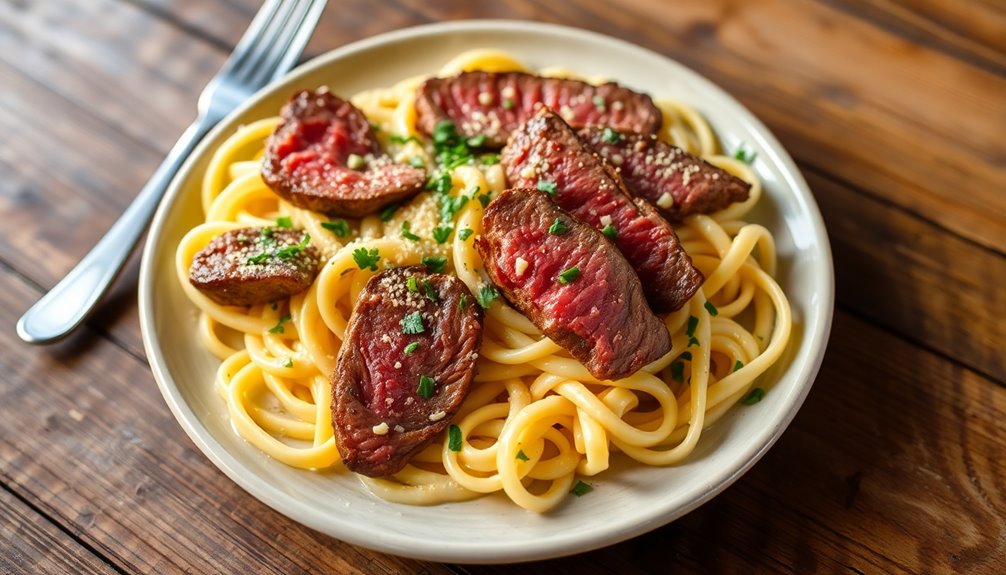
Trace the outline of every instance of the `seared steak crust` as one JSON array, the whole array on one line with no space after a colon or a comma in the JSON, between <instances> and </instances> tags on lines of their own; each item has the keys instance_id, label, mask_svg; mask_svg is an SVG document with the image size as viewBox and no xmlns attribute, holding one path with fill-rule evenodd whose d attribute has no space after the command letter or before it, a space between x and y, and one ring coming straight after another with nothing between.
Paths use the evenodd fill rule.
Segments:
<instances>
[{"instance_id":1,"label":"seared steak crust","mask_svg":"<svg viewBox=\"0 0 1006 575\"><path fill-rule=\"evenodd\" d=\"M732 174L651 135L619 132L597 127L580 129L579 135L589 146L615 167L628 190L634 195L652 202L664 216L673 221L680 220L691 214L708 214L722 209L735 202L742 202L748 198L750 185Z\"/></svg>"},{"instance_id":2,"label":"seared steak crust","mask_svg":"<svg viewBox=\"0 0 1006 575\"><path fill-rule=\"evenodd\" d=\"M645 365L661 357L670 350L670 338L667 329L648 307L638 277L618 250L597 231L557 207L543 192L533 189L512 189L504 192L490 203L483 216L483 230L475 244L490 278L501 289L508 300L548 336L572 354L598 379L617 379L629 376Z\"/></svg>"},{"instance_id":3,"label":"seared steak crust","mask_svg":"<svg viewBox=\"0 0 1006 575\"><path fill-rule=\"evenodd\" d=\"M319 251L312 246L300 244L306 237L302 230L267 227L263 228L245 228L228 231L216 237L204 248L195 254L189 272L190 283L215 302L223 305L246 306L263 304L286 298L308 289L317 274L320 258Z\"/></svg>"},{"instance_id":4,"label":"seared steak crust","mask_svg":"<svg viewBox=\"0 0 1006 575\"><path fill-rule=\"evenodd\" d=\"M451 120L460 134L466 137L485 135L487 147L503 147L511 133L533 115L537 107L544 105L558 111L572 125L578 127L596 125L608 126L626 131L654 134L661 127L662 115L649 96L610 82L596 86L577 80L543 77L520 72L495 72L471 71L449 78L429 78L416 90L417 129L430 135L438 122Z\"/></svg>"},{"instance_id":5,"label":"seared steak crust","mask_svg":"<svg viewBox=\"0 0 1006 575\"><path fill-rule=\"evenodd\" d=\"M423 265L384 270L368 281L353 312L341 347L333 380L332 411L336 442L343 461L350 470L373 477L391 475L402 469L412 456L430 443L447 427L466 396L472 381L481 340L482 312L463 281L454 276L428 272Z\"/></svg>"},{"instance_id":6,"label":"seared steak crust","mask_svg":"<svg viewBox=\"0 0 1006 575\"><path fill-rule=\"evenodd\" d=\"M677 310L689 300L702 284L703 278L681 246L672 226L646 201L631 196L613 168L597 155L591 152L572 129L556 114L544 108L514 133L501 155L509 184L515 187L537 187L553 191L553 201L581 221L597 229L613 230L615 244L639 275L648 300L654 310L660 313Z\"/></svg>"},{"instance_id":7,"label":"seared steak crust","mask_svg":"<svg viewBox=\"0 0 1006 575\"><path fill-rule=\"evenodd\" d=\"M262 166L262 177L266 184L279 195L296 206L327 214L360 217L391 203L405 199L421 190L425 182L425 170L394 162L382 150L366 117L356 107L322 87L315 91L303 91L296 93L281 111L282 121L268 140Z\"/></svg>"}]
</instances>

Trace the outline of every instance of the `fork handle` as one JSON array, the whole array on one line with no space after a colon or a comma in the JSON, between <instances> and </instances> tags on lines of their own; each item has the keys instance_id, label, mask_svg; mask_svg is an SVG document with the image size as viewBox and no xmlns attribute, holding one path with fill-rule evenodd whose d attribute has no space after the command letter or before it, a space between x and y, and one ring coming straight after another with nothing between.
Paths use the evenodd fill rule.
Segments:
<instances>
[{"instance_id":1,"label":"fork handle","mask_svg":"<svg viewBox=\"0 0 1006 575\"><path fill-rule=\"evenodd\" d=\"M26 312L17 323L17 333L23 341L34 344L44 344L56 341L67 335L83 322L116 278L142 235L174 175L201 139L215 123L201 114L186 130L139 193L105 235L68 274Z\"/></svg>"}]
</instances>

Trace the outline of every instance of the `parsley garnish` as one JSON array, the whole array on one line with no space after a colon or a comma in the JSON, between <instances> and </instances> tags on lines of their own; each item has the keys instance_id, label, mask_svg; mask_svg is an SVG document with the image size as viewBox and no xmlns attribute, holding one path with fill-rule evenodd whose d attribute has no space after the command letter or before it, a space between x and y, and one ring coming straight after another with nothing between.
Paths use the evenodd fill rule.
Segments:
<instances>
[{"instance_id":1,"label":"parsley garnish","mask_svg":"<svg viewBox=\"0 0 1006 575\"><path fill-rule=\"evenodd\" d=\"M512 99L508 98L507 98L502 101L502 105L504 109L509 110L513 109L515 107L515 103Z\"/></svg>"},{"instance_id":2,"label":"parsley garnish","mask_svg":"<svg viewBox=\"0 0 1006 575\"><path fill-rule=\"evenodd\" d=\"M592 101L596 107L603 110L606 106L606 101L604 97L599 95L593 97Z\"/></svg>"},{"instance_id":3,"label":"parsley garnish","mask_svg":"<svg viewBox=\"0 0 1006 575\"><path fill-rule=\"evenodd\" d=\"M578 481L575 486L571 489L570 493L578 497L585 495L593 490L592 486L582 481Z\"/></svg>"},{"instance_id":4,"label":"parsley garnish","mask_svg":"<svg viewBox=\"0 0 1006 575\"><path fill-rule=\"evenodd\" d=\"M418 284L415 276L409 276L406 281L407 285L407 289L411 292L418 292Z\"/></svg>"},{"instance_id":5,"label":"parsley garnish","mask_svg":"<svg viewBox=\"0 0 1006 575\"><path fill-rule=\"evenodd\" d=\"M690 337L694 336L699 321L697 317L693 316L689 316L688 321L687 319L686 335Z\"/></svg>"},{"instance_id":6,"label":"parsley garnish","mask_svg":"<svg viewBox=\"0 0 1006 575\"><path fill-rule=\"evenodd\" d=\"M456 452L460 451L462 446L462 434L460 429L456 424L451 424L448 429L448 439L449 437L448 445L449 449Z\"/></svg>"},{"instance_id":7,"label":"parsley garnish","mask_svg":"<svg viewBox=\"0 0 1006 575\"><path fill-rule=\"evenodd\" d=\"M294 367L294 363L291 357L287 357L285 362L283 367L290 368Z\"/></svg>"},{"instance_id":8,"label":"parsley garnish","mask_svg":"<svg viewBox=\"0 0 1006 575\"><path fill-rule=\"evenodd\" d=\"M671 364L671 375L674 380L679 383L682 383L684 379L684 363L680 361L676 361Z\"/></svg>"},{"instance_id":9,"label":"parsley garnish","mask_svg":"<svg viewBox=\"0 0 1006 575\"><path fill-rule=\"evenodd\" d=\"M616 240L618 235L618 231L616 227L612 224L608 224L603 228L601 229L601 233L607 237L612 240Z\"/></svg>"},{"instance_id":10,"label":"parsley garnish","mask_svg":"<svg viewBox=\"0 0 1006 575\"><path fill-rule=\"evenodd\" d=\"M563 222L557 216L554 220L548 230L549 233L553 235L560 235L565 233L568 229L567 225Z\"/></svg>"},{"instance_id":11,"label":"parsley garnish","mask_svg":"<svg viewBox=\"0 0 1006 575\"><path fill-rule=\"evenodd\" d=\"M276 325L269 329L269 333L278 334L284 333L284 329L283 324L286 322L291 320L291 315L287 314L281 317Z\"/></svg>"},{"instance_id":12,"label":"parsley garnish","mask_svg":"<svg viewBox=\"0 0 1006 575\"><path fill-rule=\"evenodd\" d=\"M409 240L414 241L419 241L421 237L411 232L411 226L410 221L406 220L402 222L401 229L401 236Z\"/></svg>"},{"instance_id":13,"label":"parsley garnish","mask_svg":"<svg viewBox=\"0 0 1006 575\"><path fill-rule=\"evenodd\" d=\"M494 165L499 163L500 159L499 154L493 153L483 154L480 158L480 162L484 165Z\"/></svg>"},{"instance_id":14,"label":"parsley garnish","mask_svg":"<svg viewBox=\"0 0 1006 575\"><path fill-rule=\"evenodd\" d=\"M734 365L733 368L733 372L735 372L739 370L744 367L744 363L740 360L736 360Z\"/></svg>"},{"instance_id":15,"label":"parsley garnish","mask_svg":"<svg viewBox=\"0 0 1006 575\"><path fill-rule=\"evenodd\" d=\"M714 317L718 315L718 310L711 302L707 301L704 305L705 309L707 310L710 315Z\"/></svg>"},{"instance_id":16,"label":"parsley garnish","mask_svg":"<svg viewBox=\"0 0 1006 575\"><path fill-rule=\"evenodd\" d=\"M427 189L434 191L439 194L447 194L450 190L452 186L452 179L450 173L443 171L431 176L426 185Z\"/></svg>"},{"instance_id":17,"label":"parsley garnish","mask_svg":"<svg viewBox=\"0 0 1006 575\"><path fill-rule=\"evenodd\" d=\"M462 311L466 309L468 304L468 299L466 295L461 295L458 302L458 306L459 310L463 310Z\"/></svg>"},{"instance_id":18,"label":"parsley garnish","mask_svg":"<svg viewBox=\"0 0 1006 575\"><path fill-rule=\"evenodd\" d=\"M320 223L322 227L332 232L338 237L344 237L349 234L349 227L347 221L343 219Z\"/></svg>"},{"instance_id":19,"label":"parsley garnish","mask_svg":"<svg viewBox=\"0 0 1006 575\"><path fill-rule=\"evenodd\" d=\"M491 304L500 294L494 286L486 284L480 287L477 296L477 301L482 308L487 309Z\"/></svg>"},{"instance_id":20,"label":"parsley garnish","mask_svg":"<svg viewBox=\"0 0 1006 575\"><path fill-rule=\"evenodd\" d=\"M379 252L377 248L368 249L364 247L360 247L353 251L352 255L355 262L361 270L369 268L372 271L377 271L377 264L380 260Z\"/></svg>"},{"instance_id":21,"label":"parsley garnish","mask_svg":"<svg viewBox=\"0 0 1006 575\"><path fill-rule=\"evenodd\" d=\"M452 222L456 214L466 205L469 200L468 196L462 195L453 197L444 195L440 195L440 208L442 221L447 222Z\"/></svg>"},{"instance_id":22,"label":"parsley garnish","mask_svg":"<svg viewBox=\"0 0 1006 575\"><path fill-rule=\"evenodd\" d=\"M366 160L361 156L357 154L351 153L347 159L347 167L353 170L359 170L366 165Z\"/></svg>"},{"instance_id":23,"label":"parsley garnish","mask_svg":"<svg viewBox=\"0 0 1006 575\"><path fill-rule=\"evenodd\" d=\"M419 342L410 342L404 349L404 354L411 354L415 352L419 348L420 344Z\"/></svg>"},{"instance_id":24,"label":"parsley garnish","mask_svg":"<svg viewBox=\"0 0 1006 575\"><path fill-rule=\"evenodd\" d=\"M252 264L261 264L265 262L270 256L270 252L265 251L255 255L251 256L247 259L247 263Z\"/></svg>"},{"instance_id":25,"label":"parsley garnish","mask_svg":"<svg viewBox=\"0 0 1006 575\"><path fill-rule=\"evenodd\" d=\"M753 405L757 403L762 400L765 395L765 390L759 387L755 387L749 391L741 401L742 404L748 406Z\"/></svg>"},{"instance_id":26,"label":"parsley garnish","mask_svg":"<svg viewBox=\"0 0 1006 575\"><path fill-rule=\"evenodd\" d=\"M390 220L394 215L401 205L396 203L388 206L382 211L380 215L380 219L382 222L386 222Z\"/></svg>"},{"instance_id":27,"label":"parsley garnish","mask_svg":"<svg viewBox=\"0 0 1006 575\"><path fill-rule=\"evenodd\" d=\"M477 198L483 208L486 208L490 202L491 198L491 192L486 192L488 193L478 195Z\"/></svg>"},{"instance_id":28,"label":"parsley garnish","mask_svg":"<svg viewBox=\"0 0 1006 575\"><path fill-rule=\"evenodd\" d=\"M276 219L276 226L280 228L286 228L288 229L293 227L292 217L287 216L282 216Z\"/></svg>"},{"instance_id":29,"label":"parsley garnish","mask_svg":"<svg viewBox=\"0 0 1006 575\"><path fill-rule=\"evenodd\" d=\"M436 382L433 378L425 375L420 375L419 384L417 390L418 395L419 395L425 399L430 399L433 395Z\"/></svg>"},{"instance_id":30,"label":"parsley garnish","mask_svg":"<svg viewBox=\"0 0 1006 575\"><path fill-rule=\"evenodd\" d=\"M273 255L282 260L287 260L296 256L307 247L310 240L310 235L305 233L304 235L298 244L281 248L275 251Z\"/></svg>"},{"instance_id":31,"label":"parsley garnish","mask_svg":"<svg viewBox=\"0 0 1006 575\"><path fill-rule=\"evenodd\" d=\"M742 142L733 155L734 158L749 165L753 163L757 155L757 151L748 150L746 142Z\"/></svg>"},{"instance_id":32,"label":"parsley garnish","mask_svg":"<svg viewBox=\"0 0 1006 575\"><path fill-rule=\"evenodd\" d=\"M466 228L458 231L458 237L463 241L467 240L474 232L471 228Z\"/></svg>"},{"instance_id":33,"label":"parsley garnish","mask_svg":"<svg viewBox=\"0 0 1006 575\"><path fill-rule=\"evenodd\" d=\"M421 259L421 263L431 270L433 272L438 273L443 272L447 261L447 258L443 256L425 256Z\"/></svg>"},{"instance_id":34,"label":"parsley garnish","mask_svg":"<svg viewBox=\"0 0 1006 575\"><path fill-rule=\"evenodd\" d=\"M421 312L416 311L404 316L400 322L402 328L402 332L406 334L417 334L425 332L425 327L423 323Z\"/></svg>"},{"instance_id":35,"label":"parsley garnish","mask_svg":"<svg viewBox=\"0 0 1006 575\"><path fill-rule=\"evenodd\" d=\"M519 450L516 455L515 458L522 461L529 461L530 458L525 454L523 450Z\"/></svg>"},{"instance_id":36,"label":"parsley garnish","mask_svg":"<svg viewBox=\"0 0 1006 575\"><path fill-rule=\"evenodd\" d=\"M609 127L605 127L603 131L602 136L602 141L609 143L616 143L620 141L622 137L618 132Z\"/></svg>"},{"instance_id":37,"label":"parsley garnish","mask_svg":"<svg viewBox=\"0 0 1006 575\"><path fill-rule=\"evenodd\" d=\"M423 280L422 285L425 296L433 302L437 302L439 298L438 293L432 281L428 280Z\"/></svg>"},{"instance_id":38,"label":"parsley garnish","mask_svg":"<svg viewBox=\"0 0 1006 575\"><path fill-rule=\"evenodd\" d=\"M578 266L574 266L565 270L558 275L558 282L563 285L566 285L574 281L579 277L580 273Z\"/></svg>"},{"instance_id":39,"label":"parsley garnish","mask_svg":"<svg viewBox=\"0 0 1006 575\"><path fill-rule=\"evenodd\" d=\"M416 168L425 168L425 162L421 156L413 156L408 161L409 165Z\"/></svg>"},{"instance_id":40,"label":"parsley garnish","mask_svg":"<svg viewBox=\"0 0 1006 575\"><path fill-rule=\"evenodd\" d=\"M472 148L476 148L484 146L487 140L487 136L484 134L480 134L473 137L469 138L465 141L466 145Z\"/></svg>"},{"instance_id":41,"label":"parsley garnish","mask_svg":"<svg viewBox=\"0 0 1006 575\"><path fill-rule=\"evenodd\" d=\"M439 244L443 244L449 239L451 234L453 230L453 224L442 224L433 229L432 235L435 241Z\"/></svg>"},{"instance_id":42,"label":"parsley garnish","mask_svg":"<svg viewBox=\"0 0 1006 575\"><path fill-rule=\"evenodd\" d=\"M557 190L556 184L547 180L539 179L536 185L537 189L545 192L550 195L555 195Z\"/></svg>"},{"instance_id":43,"label":"parsley garnish","mask_svg":"<svg viewBox=\"0 0 1006 575\"><path fill-rule=\"evenodd\" d=\"M389 137L390 142L398 144L405 144L411 141L417 141L417 138L415 136L411 135L406 136L397 134L391 134Z\"/></svg>"},{"instance_id":44,"label":"parsley garnish","mask_svg":"<svg viewBox=\"0 0 1006 575\"><path fill-rule=\"evenodd\" d=\"M696 346L701 346L700 340L697 338L693 336L692 335L689 339L687 347Z\"/></svg>"}]
</instances>

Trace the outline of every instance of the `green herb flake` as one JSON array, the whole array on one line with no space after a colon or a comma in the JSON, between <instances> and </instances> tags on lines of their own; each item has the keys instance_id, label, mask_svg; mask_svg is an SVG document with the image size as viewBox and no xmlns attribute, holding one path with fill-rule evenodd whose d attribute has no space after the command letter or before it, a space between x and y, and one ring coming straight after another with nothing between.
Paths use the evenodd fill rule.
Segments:
<instances>
[{"instance_id":1,"label":"green herb flake","mask_svg":"<svg viewBox=\"0 0 1006 575\"><path fill-rule=\"evenodd\" d=\"M411 226L410 221L406 220L402 222L402 223L400 232L401 236L411 241L419 241L420 237L412 232L411 231Z\"/></svg>"},{"instance_id":2,"label":"green herb flake","mask_svg":"<svg viewBox=\"0 0 1006 575\"><path fill-rule=\"evenodd\" d=\"M420 346L420 342L412 342L405 346L404 351L405 354L409 355L415 352Z\"/></svg>"},{"instance_id":3,"label":"green herb flake","mask_svg":"<svg viewBox=\"0 0 1006 575\"><path fill-rule=\"evenodd\" d=\"M344 237L348 235L350 231L348 223L344 218L327 222L322 222L321 226L325 229L333 233L338 237Z\"/></svg>"},{"instance_id":4,"label":"green herb flake","mask_svg":"<svg viewBox=\"0 0 1006 575\"><path fill-rule=\"evenodd\" d=\"M479 159L481 164L486 165L494 165L499 164L500 160L499 154L495 153L491 153L487 154L483 154Z\"/></svg>"},{"instance_id":5,"label":"green herb flake","mask_svg":"<svg viewBox=\"0 0 1006 575\"><path fill-rule=\"evenodd\" d=\"M450 173L442 171L431 175L426 185L426 189L431 190L439 194L446 194L452 189L452 179Z\"/></svg>"},{"instance_id":6,"label":"green herb flake","mask_svg":"<svg viewBox=\"0 0 1006 575\"><path fill-rule=\"evenodd\" d=\"M602 140L607 143L616 143L620 141L622 137L621 134L609 127L605 127L603 131L602 136Z\"/></svg>"},{"instance_id":7,"label":"green herb flake","mask_svg":"<svg viewBox=\"0 0 1006 575\"><path fill-rule=\"evenodd\" d=\"M687 319L686 335L690 337L694 336L699 320L696 316L689 316L688 321Z\"/></svg>"},{"instance_id":8,"label":"green herb flake","mask_svg":"<svg viewBox=\"0 0 1006 575\"><path fill-rule=\"evenodd\" d=\"M425 329L421 313L417 311L404 316L400 322L402 328L402 332L406 334L416 334L423 333Z\"/></svg>"},{"instance_id":9,"label":"green herb flake","mask_svg":"<svg viewBox=\"0 0 1006 575\"><path fill-rule=\"evenodd\" d=\"M509 98L505 98L502 102L502 104L503 108L507 110L512 110L515 106L515 101Z\"/></svg>"},{"instance_id":10,"label":"green herb flake","mask_svg":"<svg viewBox=\"0 0 1006 575\"><path fill-rule=\"evenodd\" d=\"M536 184L536 188L550 195L555 195L557 191L557 187L555 183L543 179L539 179Z\"/></svg>"},{"instance_id":11,"label":"green herb flake","mask_svg":"<svg viewBox=\"0 0 1006 575\"><path fill-rule=\"evenodd\" d=\"M415 276L409 276L406 281L407 289L411 292L418 292L418 283Z\"/></svg>"},{"instance_id":12,"label":"green herb flake","mask_svg":"<svg viewBox=\"0 0 1006 575\"><path fill-rule=\"evenodd\" d=\"M602 228L600 232L611 240L616 240L618 235L618 230L613 224L609 224Z\"/></svg>"},{"instance_id":13,"label":"green herb flake","mask_svg":"<svg viewBox=\"0 0 1006 575\"><path fill-rule=\"evenodd\" d=\"M363 246L353 251L352 255L355 262L361 270L369 268L372 271L377 271L377 264L380 260L379 251L376 247L369 250Z\"/></svg>"},{"instance_id":14,"label":"green herb flake","mask_svg":"<svg viewBox=\"0 0 1006 575\"><path fill-rule=\"evenodd\" d=\"M748 406L753 405L757 403L762 400L765 395L764 389L760 387L755 387L748 392L741 401L742 404Z\"/></svg>"},{"instance_id":15,"label":"green herb flake","mask_svg":"<svg viewBox=\"0 0 1006 575\"><path fill-rule=\"evenodd\" d=\"M371 129L375 132L380 132L381 128L380 124L371 121L370 125Z\"/></svg>"},{"instance_id":16,"label":"green herb flake","mask_svg":"<svg viewBox=\"0 0 1006 575\"><path fill-rule=\"evenodd\" d=\"M733 158L745 163L749 165L753 163L757 155L757 151L749 150L746 143L742 142L738 147L733 155Z\"/></svg>"},{"instance_id":17,"label":"green herb flake","mask_svg":"<svg viewBox=\"0 0 1006 575\"><path fill-rule=\"evenodd\" d=\"M606 106L606 101L604 97L599 95L595 95L592 99L593 104L598 108L603 110Z\"/></svg>"},{"instance_id":18,"label":"green herb flake","mask_svg":"<svg viewBox=\"0 0 1006 575\"><path fill-rule=\"evenodd\" d=\"M424 375L420 375L419 384L416 393L425 399L429 399L433 396L436 383L434 378Z\"/></svg>"},{"instance_id":19,"label":"green herb flake","mask_svg":"<svg viewBox=\"0 0 1006 575\"><path fill-rule=\"evenodd\" d=\"M689 339L687 347L697 346L701 346L700 340L697 338L693 336L692 335Z\"/></svg>"},{"instance_id":20,"label":"green herb flake","mask_svg":"<svg viewBox=\"0 0 1006 575\"><path fill-rule=\"evenodd\" d=\"M529 461L530 459L525 453L523 450L519 450L516 455L515 458L521 461Z\"/></svg>"},{"instance_id":21,"label":"green herb flake","mask_svg":"<svg viewBox=\"0 0 1006 575\"><path fill-rule=\"evenodd\" d=\"M448 241L453 230L453 224L442 224L435 227L432 233L434 239L438 244L442 244Z\"/></svg>"},{"instance_id":22,"label":"green herb flake","mask_svg":"<svg viewBox=\"0 0 1006 575\"><path fill-rule=\"evenodd\" d=\"M440 203L440 213L442 222L453 222L456 215L469 201L469 196L461 195L454 197L443 195L439 197Z\"/></svg>"},{"instance_id":23,"label":"green herb flake","mask_svg":"<svg viewBox=\"0 0 1006 575\"><path fill-rule=\"evenodd\" d=\"M740 360L736 360L732 371L735 372L739 370L744 367L745 364L741 361Z\"/></svg>"},{"instance_id":24,"label":"green herb flake","mask_svg":"<svg viewBox=\"0 0 1006 575\"><path fill-rule=\"evenodd\" d=\"M466 228L458 231L458 237L463 241L467 240L475 232L470 228Z\"/></svg>"},{"instance_id":25,"label":"green herb flake","mask_svg":"<svg viewBox=\"0 0 1006 575\"><path fill-rule=\"evenodd\" d=\"M459 310L463 311L467 308L468 304L468 299L466 295L461 295L458 302L458 306Z\"/></svg>"},{"instance_id":26,"label":"green herb flake","mask_svg":"<svg viewBox=\"0 0 1006 575\"><path fill-rule=\"evenodd\" d=\"M451 424L448 429L448 446L451 451L458 452L462 449L462 434L460 429L456 424Z\"/></svg>"},{"instance_id":27,"label":"green herb flake","mask_svg":"<svg viewBox=\"0 0 1006 575\"><path fill-rule=\"evenodd\" d=\"M580 273L578 266L574 266L565 270L558 275L558 282L563 285L566 285L574 281L579 277Z\"/></svg>"},{"instance_id":28,"label":"green herb flake","mask_svg":"<svg viewBox=\"0 0 1006 575\"><path fill-rule=\"evenodd\" d=\"M276 219L276 226L280 228L284 228L289 229L293 227L292 218L288 216L282 216Z\"/></svg>"},{"instance_id":29,"label":"green herb flake","mask_svg":"<svg viewBox=\"0 0 1006 575\"><path fill-rule=\"evenodd\" d=\"M388 206L381 211L380 217L380 221L385 222L390 221L399 208L399 204L395 203Z\"/></svg>"},{"instance_id":30,"label":"green herb flake","mask_svg":"<svg viewBox=\"0 0 1006 575\"><path fill-rule=\"evenodd\" d=\"M571 490L570 493L578 497L582 496L592 491L593 491L593 487L590 485L582 481L578 481Z\"/></svg>"},{"instance_id":31,"label":"green herb flake","mask_svg":"<svg viewBox=\"0 0 1006 575\"><path fill-rule=\"evenodd\" d=\"M491 194L492 193L488 192L483 194L478 195L477 198L483 209L487 207L491 200Z\"/></svg>"},{"instance_id":32,"label":"green herb flake","mask_svg":"<svg viewBox=\"0 0 1006 575\"><path fill-rule=\"evenodd\" d=\"M363 168L366 164L366 160L361 156L357 154L350 154L347 159L347 167L353 170L359 170Z\"/></svg>"},{"instance_id":33,"label":"green herb flake","mask_svg":"<svg viewBox=\"0 0 1006 575\"><path fill-rule=\"evenodd\" d=\"M683 383L684 379L684 363L680 361L674 361L670 367L671 371L671 375L674 380L679 383Z\"/></svg>"},{"instance_id":34,"label":"green herb flake","mask_svg":"<svg viewBox=\"0 0 1006 575\"><path fill-rule=\"evenodd\" d=\"M466 145L473 148L478 148L484 146L487 140L487 136L484 134L480 134L473 137L467 139L465 142Z\"/></svg>"},{"instance_id":35,"label":"green herb flake","mask_svg":"<svg viewBox=\"0 0 1006 575\"><path fill-rule=\"evenodd\" d=\"M704 305L705 308L711 316L716 317L718 314L718 310L711 302L707 301Z\"/></svg>"},{"instance_id":36,"label":"green herb flake","mask_svg":"<svg viewBox=\"0 0 1006 575\"><path fill-rule=\"evenodd\" d=\"M457 139L457 135L454 123L449 120L442 120L435 125L432 136L434 142L440 144L444 144Z\"/></svg>"},{"instance_id":37,"label":"green herb flake","mask_svg":"<svg viewBox=\"0 0 1006 575\"><path fill-rule=\"evenodd\" d=\"M409 165L416 168L425 168L425 163L424 159L420 156L413 156L408 160Z\"/></svg>"},{"instance_id":38,"label":"green herb flake","mask_svg":"<svg viewBox=\"0 0 1006 575\"><path fill-rule=\"evenodd\" d=\"M277 250L272 254L282 260L288 260L294 258L306 248L310 241L310 235L305 233L304 235L298 244L291 246L287 246Z\"/></svg>"},{"instance_id":39,"label":"green herb flake","mask_svg":"<svg viewBox=\"0 0 1006 575\"><path fill-rule=\"evenodd\" d=\"M435 302L439 301L439 296L437 291L431 280L427 280L423 280L422 285L425 296L432 301Z\"/></svg>"},{"instance_id":40,"label":"green herb flake","mask_svg":"<svg viewBox=\"0 0 1006 575\"><path fill-rule=\"evenodd\" d=\"M292 368L294 367L294 363L292 358L288 357L287 357L285 361L284 366L286 368Z\"/></svg>"},{"instance_id":41,"label":"green herb flake","mask_svg":"<svg viewBox=\"0 0 1006 575\"><path fill-rule=\"evenodd\" d=\"M686 351L681 354L680 353L679 359L684 360L690 361L693 359L692 355L690 351Z\"/></svg>"},{"instance_id":42,"label":"green herb flake","mask_svg":"<svg viewBox=\"0 0 1006 575\"><path fill-rule=\"evenodd\" d=\"M427 267L431 271L435 273L440 273L444 271L447 260L447 258L443 256L425 256L421 259L421 263Z\"/></svg>"},{"instance_id":43,"label":"green herb flake","mask_svg":"<svg viewBox=\"0 0 1006 575\"><path fill-rule=\"evenodd\" d=\"M269 329L269 332L273 334L280 334L284 333L284 323L285 323L291 320L291 315L287 314L281 317L276 325Z\"/></svg>"},{"instance_id":44,"label":"green herb flake","mask_svg":"<svg viewBox=\"0 0 1006 575\"><path fill-rule=\"evenodd\" d=\"M390 142L397 144L403 145L409 142L418 141L416 137L412 135L391 134L389 137Z\"/></svg>"},{"instance_id":45,"label":"green herb flake","mask_svg":"<svg viewBox=\"0 0 1006 575\"><path fill-rule=\"evenodd\" d=\"M480 287L476 297L479 304L483 309L488 309L492 302L494 300L499 297L499 293L495 286L485 284Z\"/></svg>"},{"instance_id":46,"label":"green herb flake","mask_svg":"<svg viewBox=\"0 0 1006 575\"><path fill-rule=\"evenodd\" d=\"M561 235L565 233L568 229L568 227L561 219L557 217L553 221L548 230L549 233L553 235Z\"/></svg>"},{"instance_id":47,"label":"green herb flake","mask_svg":"<svg viewBox=\"0 0 1006 575\"><path fill-rule=\"evenodd\" d=\"M267 251L265 251L258 254L251 256L247 259L247 263L256 265L264 263L270 257L271 253Z\"/></svg>"}]
</instances>

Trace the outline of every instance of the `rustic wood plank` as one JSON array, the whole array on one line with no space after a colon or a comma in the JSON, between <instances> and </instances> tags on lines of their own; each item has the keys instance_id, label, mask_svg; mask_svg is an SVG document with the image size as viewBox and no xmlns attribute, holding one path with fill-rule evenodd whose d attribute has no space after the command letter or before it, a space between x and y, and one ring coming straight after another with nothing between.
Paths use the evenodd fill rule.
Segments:
<instances>
[{"instance_id":1,"label":"rustic wood plank","mask_svg":"<svg viewBox=\"0 0 1006 575\"><path fill-rule=\"evenodd\" d=\"M11 575L32 573L112 574L115 570L31 508L4 489L0 489L0 540L5 542L4 552L0 556L0 572Z\"/></svg>"},{"instance_id":2,"label":"rustic wood plank","mask_svg":"<svg viewBox=\"0 0 1006 575\"><path fill-rule=\"evenodd\" d=\"M1006 434L1006 390L978 375L879 330L845 313L838 314L823 369L802 411L774 448L743 478L710 503L678 521L644 537L581 556L521 566L516 573L581 573L606 567L619 574L739 572L823 573L997 573L1006 560L1006 495L1001 488L1006 480L1006 452L1001 440ZM474 575L515 572L508 566L465 566Z\"/></svg>"},{"instance_id":3,"label":"rustic wood plank","mask_svg":"<svg viewBox=\"0 0 1006 575\"><path fill-rule=\"evenodd\" d=\"M449 573L442 566L383 555L352 547L298 525L250 497L222 474L191 444L171 415L158 392L146 365L114 345L89 333L91 348L68 351L66 347L32 348L19 343L11 330L2 330L0 341L4 349L17 349L19 353L5 354L5 368L0 375L0 405L12 406L0 423L0 476L7 487L126 572L278 572L398 573L402 572ZM12 325L19 311L40 294L5 268L0 270L0 324Z\"/></svg>"}]
</instances>

